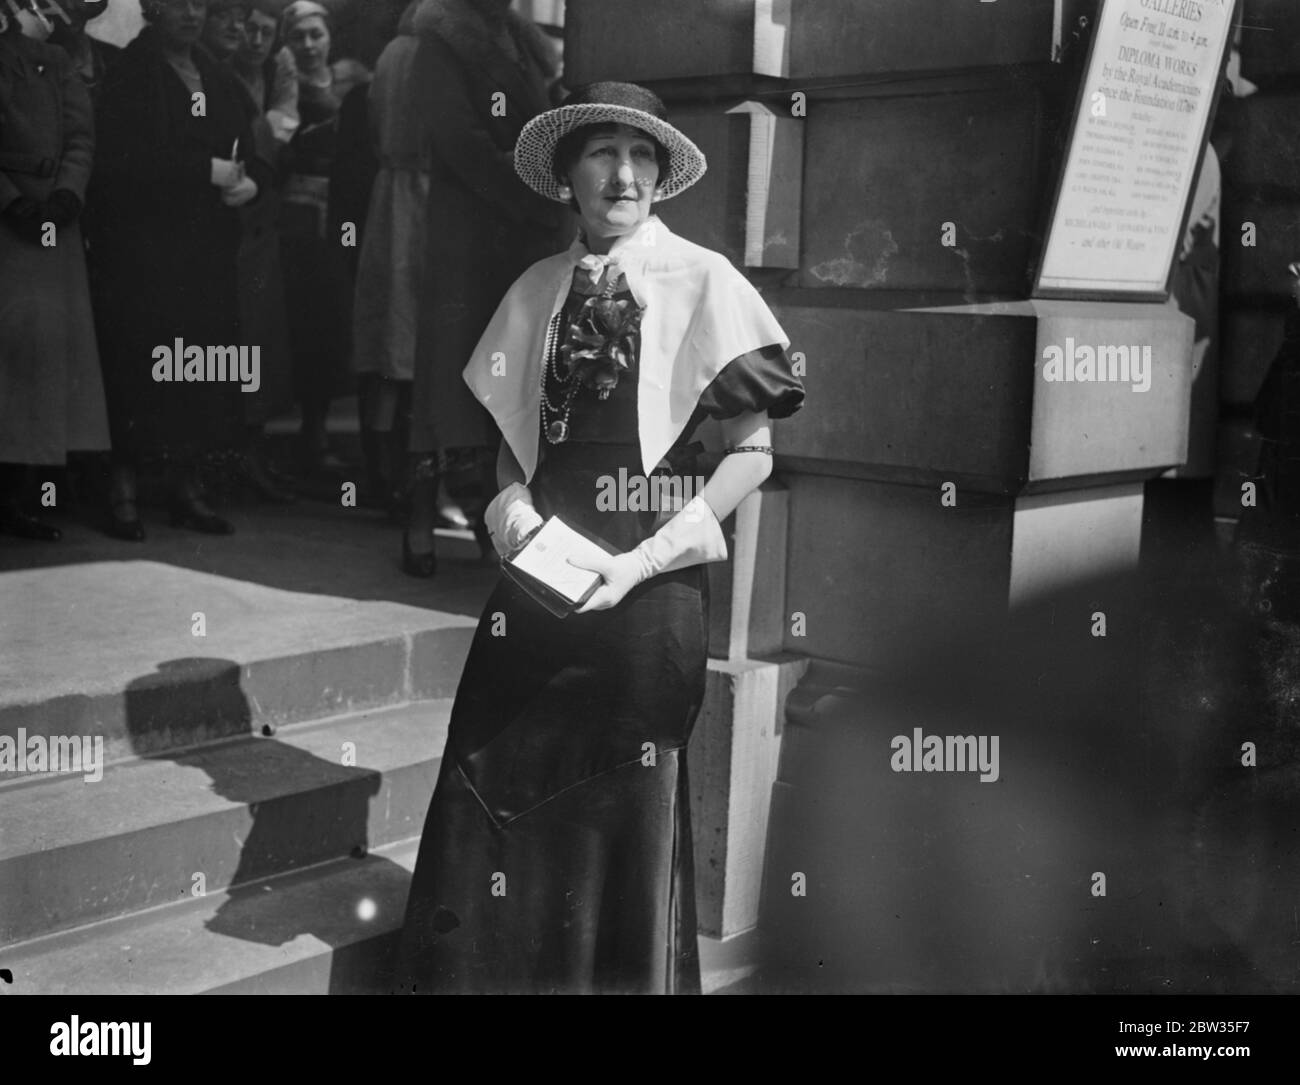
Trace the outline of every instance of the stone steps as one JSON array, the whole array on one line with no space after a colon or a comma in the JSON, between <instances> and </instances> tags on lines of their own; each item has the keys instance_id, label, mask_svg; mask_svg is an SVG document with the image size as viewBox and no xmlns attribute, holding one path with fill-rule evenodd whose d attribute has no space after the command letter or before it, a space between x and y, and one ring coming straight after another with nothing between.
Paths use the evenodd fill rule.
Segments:
<instances>
[{"instance_id":1,"label":"stone steps","mask_svg":"<svg viewBox=\"0 0 1300 1085\"><path fill-rule=\"evenodd\" d=\"M13 569L0 577L0 741L78 739L103 743L96 771L54 773L8 764L0 772L0 966L13 974L3 993L355 993L385 990L422 824L440 764L451 703L491 574L472 561L473 543L449 548L448 574L431 583L411 583L385 568L366 524L301 508L249 512L241 550L163 530L150 543L154 561L111 560L118 553L141 553L74 528L57 568ZM726 938L700 937L706 991L736 983L752 971L753 931ZM697 888L703 900L723 893L710 856ZM729 719L734 707L727 697L712 710ZM710 682L730 682L712 664ZM195 613L203 613L203 636L194 632ZM712 784L726 794L727 772Z\"/></svg>"},{"instance_id":2,"label":"stone steps","mask_svg":"<svg viewBox=\"0 0 1300 1085\"><path fill-rule=\"evenodd\" d=\"M374 993L383 989L402 919L418 838L384 846L359 859L346 858L258 881L235 890L182 900L0 950L5 967L13 970L13 994Z\"/></svg>"},{"instance_id":3,"label":"stone steps","mask_svg":"<svg viewBox=\"0 0 1300 1085\"><path fill-rule=\"evenodd\" d=\"M253 736L206 745L184 753L145 758L110 766L97 784L66 776L14 783L0 788L0 945L187 898L198 884L207 893L359 852L418 834L437 773L451 702L439 700L347 715L288 728L271 738Z\"/></svg>"},{"instance_id":4,"label":"stone steps","mask_svg":"<svg viewBox=\"0 0 1300 1085\"><path fill-rule=\"evenodd\" d=\"M110 764L359 709L453 696L474 625L469 616L392 603L292 592L152 561L78 563L58 570L31 569L6 574L0 595L0 637L6 648L0 663L0 737L69 736L102 739L104 761ZM11 780L30 774L7 766L2 779Z\"/></svg>"}]
</instances>

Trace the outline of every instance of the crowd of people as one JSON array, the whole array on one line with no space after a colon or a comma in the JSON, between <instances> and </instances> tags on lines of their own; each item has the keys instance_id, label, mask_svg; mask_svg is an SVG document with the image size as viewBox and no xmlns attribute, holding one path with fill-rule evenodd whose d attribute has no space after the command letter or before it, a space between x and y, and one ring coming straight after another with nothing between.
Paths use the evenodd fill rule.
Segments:
<instances>
[{"instance_id":1,"label":"crowd of people","mask_svg":"<svg viewBox=\"0 0 1300 1085\"><path fill-rule=\"evenodd\" d=\"M523 124L560 100L556 39L495 0L140 0L144 29L120 50L86 32L113 0L0 0L0 533L55 542L61 533L41 516L53 469L71 462L113 537L144 541L140 479L156 484L174 526L210 534L232 534L235 526L213 506L212 480L235 478L266 501L289 502L308 479L349 477L326 434L330 404L355 395L365 467L360 496L404 524L403 568L422 577L436 571L435 527L469 527L490 553L481 510L495 492L496 430L461 380L461 370L507 287L528 265L568 244L566 211L527 188L515 174L511 152ZM296 461L272 463L265 438L268 422L296 410L301 420ZM213 353L233 363L214 378Z\"/></svg>"}]
</instances>

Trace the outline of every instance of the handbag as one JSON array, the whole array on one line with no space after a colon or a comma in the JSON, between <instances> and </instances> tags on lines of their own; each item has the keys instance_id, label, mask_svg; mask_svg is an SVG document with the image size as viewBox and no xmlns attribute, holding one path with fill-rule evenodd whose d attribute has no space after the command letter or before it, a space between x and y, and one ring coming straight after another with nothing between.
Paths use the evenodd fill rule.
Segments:
<instances>
[{"instance_id":1,"label":"handbag","mask_svg":"<svg viewBox=\"0 0 1300 1085\"><path fill-rule=\"evenodd\" d=\"M567 557L591 553L593 547L612 556L620 551L597 536L556 516L552 516L532 530L518 547L502 558L502 574L554 616L562 619L573 613L587 602L604 581L600 574L575 568L567 564Z\"/></svg>"}]
</instances>

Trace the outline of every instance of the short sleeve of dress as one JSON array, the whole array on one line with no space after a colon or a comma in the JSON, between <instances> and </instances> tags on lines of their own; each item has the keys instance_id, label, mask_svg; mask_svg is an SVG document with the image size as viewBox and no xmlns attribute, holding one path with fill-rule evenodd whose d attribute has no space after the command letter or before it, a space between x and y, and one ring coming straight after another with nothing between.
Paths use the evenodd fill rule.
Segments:
<instances>
[{"instance_id":1,"label":"short sleeve of dress","mask_svg":"<svg viewBox=\"0 0 1300 1085\"><path fill-rule=\"evenodd\" d=\"M747 412L767 412L770 418L783 418L791 416L802 406L805 393L801 380L794 374L790 361L783 348L774 344L741 355L729 362L718 374L701 395L698 408L709 417L716 419L728 419Z\"/></svg>"}]
</instances>

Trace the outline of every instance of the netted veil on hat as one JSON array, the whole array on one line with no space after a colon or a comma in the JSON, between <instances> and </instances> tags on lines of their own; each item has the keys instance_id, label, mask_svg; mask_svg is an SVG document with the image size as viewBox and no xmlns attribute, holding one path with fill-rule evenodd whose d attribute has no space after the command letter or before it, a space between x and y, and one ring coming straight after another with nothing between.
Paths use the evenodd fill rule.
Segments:
<instances>
[{"instance_id":1,"label":"netted veil on hat","mask_svg":"<svg viewBox=\"0 0 1300 1085\"><path fill-rule=\"evenodd\" d=\"M642 130L659 141L669 154L668 170L659 178L657 188L661 199L667 199L687 189L702 177L708 167L705 156L696 145L667 121L667 112L661 100L650 90L631 83L599 82L575 89L561 106L534 117L522 129L514 151L515 170L523 181L540 194L559 202L568 202L561 194L553 170L556 145L569 132L586 125L607 123L622 124Z\"/></svg>"}]
</instances>

